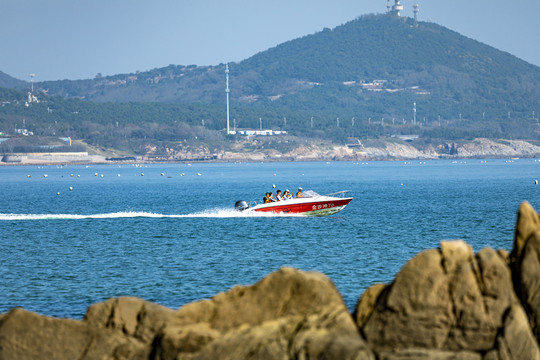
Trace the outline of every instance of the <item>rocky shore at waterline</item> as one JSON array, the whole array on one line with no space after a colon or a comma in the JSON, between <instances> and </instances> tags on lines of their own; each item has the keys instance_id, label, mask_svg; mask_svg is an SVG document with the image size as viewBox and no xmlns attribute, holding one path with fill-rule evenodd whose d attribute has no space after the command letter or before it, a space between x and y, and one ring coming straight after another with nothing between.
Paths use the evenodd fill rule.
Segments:
<instances>
[{"instance_id":1,"label":"rocky shore at waterline","mask_svg":"<svg viewBox=\"0 0 540 360\"><path fill-rule=\"evenodd\" d=\"M460 359L467 360L540 359L540 215L526 202L519 207L512 252L484 248L475 254L469 245L459 240L441 242L440 248L423 251L405 264L390 284L375 284L363 293L351 315L332 281L321 273L282 268L251 286L238 286L211 299L191 303L175 310L136 298L124 297L111 299L90 306L83 320L61 319L43 316L18 308L0 315L0 359L295 359L381 359L394 360L417 359Z\"/></svg>"},{"instance_id":2,"label":"rocky shore at waterline","mask_svg":"<svg viewBox=\"0 0 540 360\"><path fill-rule=\"evenodd\" d=\"M147 163L202 162L266 162L289 161L363 161L386 160L415 160L493 158L531 158L540 156L540 146L524 140L495 140L479 138L469 141L432 143L426 144L411 143L404 141L368 141L364 144L335 145L330 143L304 143L298 142L279 150L278 144L268 139L246 139L234 143L229 149L212 149L211 144L188 145L171 148L159 149L155 146L146 146L144 155L119 156L111 149L92 155L85 153L17 153L0 155L0 165L90 164L124 163L128 162Z\"/></svg>"}]
</instances>

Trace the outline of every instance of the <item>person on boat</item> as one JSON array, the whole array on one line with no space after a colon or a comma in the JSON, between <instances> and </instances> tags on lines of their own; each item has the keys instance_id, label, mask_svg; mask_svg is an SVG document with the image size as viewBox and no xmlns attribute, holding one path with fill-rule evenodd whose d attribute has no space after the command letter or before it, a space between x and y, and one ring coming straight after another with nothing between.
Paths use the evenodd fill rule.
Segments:
<instances>
[{"instance_id":1,"label":"person on boat","mask_svg":"<svg viewBox=\"0 0 540 360\"><path fill-rule=\"evenodd\" d=\"M293 198L288 189L286 189L283 195L284 200L288 200Z\"/></svg>"},{"instance_id":2,"label":"person on boat","mask_svg":"<svg viewBox=\"0 0 540 360\"><path fill-rule=\"evenodd\" d=\"M296 197L298 198L302 198L303 196L302 190L303 192L303 190L300 186L297 193L296 192Z\"/></svg>"},{"instance_id":3,"label":"person on boat","mask_svg":"<svg viewBox=\"0 0 540 360\"><path fill-rule=\"evenodd\" d=\"M269 203L273 201L270 198L272 194L269 192L267 192L263 198L263 203Z\"/></svg>"},{"instance_id":4,"label":"person on boat","mask_svg":"<svg viewBox=\"0 0 540 360\"><path fill-rule=\"evenodd\" d=\"M273 193L271 192L269 192L269 202L277 202L277 200L273 197Z\"/></svg>"},{"instance_id":5,"label":"person on boat","mask_svg":"<svg viewBox=\"0 0 540 360\"><path fill-rule=\"evenodd\" d=\"M276 196L277 201L283 201L286 199L282 196L281 191L282 190L277 190L276 195Z\"/></svg>"}]
</instances>

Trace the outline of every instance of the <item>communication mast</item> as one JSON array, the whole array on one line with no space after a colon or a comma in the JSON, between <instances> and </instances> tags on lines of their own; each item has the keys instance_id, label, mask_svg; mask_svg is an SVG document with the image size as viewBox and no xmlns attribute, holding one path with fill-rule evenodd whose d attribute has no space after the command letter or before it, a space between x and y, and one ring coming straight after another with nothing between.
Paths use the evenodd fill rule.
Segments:
<instances>
[{"instance_id":1,"label":"communication mast","mask_svg":"<svg viewBox=\"0 0 540 360\"><path fill-rule=\"evenodd\" d=\"M229 86L229 71L228 64L226 64L225 75L226 73L226 91L227 111L227 135L231 134L230 133L229 120L229 91L230 93Z\"/></svg>"},{"instance_id":2,"label":"communication mast","mask_svg":"<svg viewBox=\"0 0 540 360\"><path fill-rule=\"evenodd\" d=\"M414 19L415 27L419 26L418 25L418 21L417 17L419 10L419 6L420 5L416 4L414 5L413 6Z\"/></svg>"},{"instance_id":3,"label":"communication mast","mask_svg":"<svg viewBox=\"0 0 540 360\"><path fill-rule=\"evenodd\" d=\"M413 105L413 124L416 125L416 102L414 102Z\"/></svg>"},{"instance_id":4,"label":"communication mast","mask_svg":"<svg viewBox=\"0 0 540 360\"><path fill-rule=\"evenodd\" d=\"M403 9L403 6L400 2L400 0L395 0L395 4L392 7L392 12L399 17L400 15L401 17L400 13Z\"/></svg>"},{"instance_id":5,"label":"communication mast","mask_svg":"<svg viewBox=\"0 0 540 360\"><path fill-rule=\"evenodd\" d=\"M31 91L33 94L34 88L33 90L33 85L35 74L31 73L33 74L29 74L29 75L31 79Z\"/></svg>"}]
</instances>

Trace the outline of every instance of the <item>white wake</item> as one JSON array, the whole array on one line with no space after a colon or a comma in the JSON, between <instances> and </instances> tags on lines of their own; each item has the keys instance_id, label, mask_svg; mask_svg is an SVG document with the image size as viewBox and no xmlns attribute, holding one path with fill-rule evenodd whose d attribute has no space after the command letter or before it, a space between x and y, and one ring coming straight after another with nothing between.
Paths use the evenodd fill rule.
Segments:
<instances>
[{"instance_id":1,"label":"white wake","mask_svg":"<svg viewBox=\"0 0 540 360\"><path fill-rule=\"evenodd\" d=\"M241 212L229 209L213 209L200 212L185 214L163 214L157 213L132 211L95 214L7 214L0 214L0 221L14 221L37 220L72 220L95 219L114 219L137 218L238 218L261 217L302 217L302 215L294 214L278 214L258 212Z\"/></svg>"}]
</instances>

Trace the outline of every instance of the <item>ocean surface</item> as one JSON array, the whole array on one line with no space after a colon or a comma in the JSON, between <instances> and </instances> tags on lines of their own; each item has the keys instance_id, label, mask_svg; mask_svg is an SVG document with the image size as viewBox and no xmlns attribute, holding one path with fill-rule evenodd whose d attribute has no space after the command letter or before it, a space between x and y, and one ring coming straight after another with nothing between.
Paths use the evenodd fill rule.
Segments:
<instances>
[{"instance_id":1,"label":"ocean surface","mask_svg":"<svg viewBox=\"0 0 540 360\"><path fill-rule=\"evenodd\" d=\"M0 314L18 306L48 316L82 318L88 306L112 297L135 296L173 308L226 291L236 285L250 285L283 266L322 272L333 280L351 310L365 289L375 283L390 282L405 263L422 250L438 247L442 239L464 239L477 251L486 246L511 250L517 208L524 199L540 210L540 186L533 182L540 177L540 159L384 162L326 162L130 165L53 166L0 166ZM274 183L280 190L313 189L321 195L347 189L355 199L341 213L323 218L291 216L250 216L231 210L236 200L260 200Z\"/></svg>"}]
</instances>

